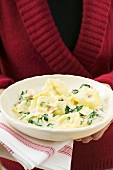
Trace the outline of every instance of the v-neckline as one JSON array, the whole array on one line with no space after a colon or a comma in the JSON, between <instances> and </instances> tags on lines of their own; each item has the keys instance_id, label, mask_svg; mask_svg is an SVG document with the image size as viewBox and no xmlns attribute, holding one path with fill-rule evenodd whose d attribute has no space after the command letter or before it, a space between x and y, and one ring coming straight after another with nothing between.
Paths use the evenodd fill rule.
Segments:
<instances>
[{"instance_id":1,"label":"v-neckline","mask_svg":"<svg viewBox=\"0 0 113 170\"><path fill-rule=\"evenodd\" d=\"M56 67L55 62L52 60L56 60L59 65L60 70L62 70L61 65L66 66L68 62L69 65L67 70L70 74L76 74L73 69L70 63L73 61L76 66L76 62L78 62L83 66L87 68L86 72L90 69L95 60L98 56L102 47L108 21L108 17L111 1L112 0L109 0L106 2L103 0L97 2L96 0L95 1L83 0L83 14L80 32L78 40L72 53L64 43L60 35L56 26L47 2L47 0L16 0L19 11L24 25L28 35L31 41L37 50L41 55L41 56L45 58L48 63L50 63L51 67ZM70 73L70 69L72 69L71 73ZM54 71L57 72L57 69ZM65 61L63 60L67 60L67 62ZM64 61L64 65L63 64Z\"/></svg>"},{"instance_id":2,"label":"v-neckline","mask_svg":"<svg viewBox=\"0 0 113 170\"><path fill-rule=\"evenodd\" d=\"M70 51L73 52L74 49L77 42L80 31L81 24L82 18L83 4L82 0L70 0L72 1L66 0L47 0L53 20L54 21L60 35L63 41Z\"/></svg>"}]
</instances>

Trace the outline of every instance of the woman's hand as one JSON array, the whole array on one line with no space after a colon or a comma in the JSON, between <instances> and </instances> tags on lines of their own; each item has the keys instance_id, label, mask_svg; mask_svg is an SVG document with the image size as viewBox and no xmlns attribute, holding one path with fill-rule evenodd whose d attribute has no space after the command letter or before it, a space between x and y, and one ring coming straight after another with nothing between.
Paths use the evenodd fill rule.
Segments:
<instances>
[{"instance_id":1,"label":"woman's hand","mask_svg":"<svg viewBox=\"0 0 113 170\"><path fill-rule=\"evenodd\" d=\"M82 140L76 140L78 141L82 141L83 143L87 143L91 141L92 140L97 140L101 138L106 130L107 130L111 123L111 122L101 130L98 132L92 135L81 139Z\"/></svg>"},{"instance_id":2,"label":"woman's hand","mask_svg":"<svg viewBox=\"0 0 113 170\"><path fill-rule=\"evenodd\" d=\"M111 122L101 130L98 132L90 136L83 138L79 140L76 141L82 141L83 143L87 143L91 141L92 140L97 140L101 138L106 130L107 130L111 123ZM103 83L103 84L111 89L111 87L107 84Z\"/></svg>"},{"instance_id":3,"label":"woman's hand","mask_svg":"<svg viewBox=\"0 0 113 170\"><path fill-rule=\"evenodd\" d=\"M6 89L0 89L0 94L1 96L2 92Z\"/></svg>"}]
</instances>

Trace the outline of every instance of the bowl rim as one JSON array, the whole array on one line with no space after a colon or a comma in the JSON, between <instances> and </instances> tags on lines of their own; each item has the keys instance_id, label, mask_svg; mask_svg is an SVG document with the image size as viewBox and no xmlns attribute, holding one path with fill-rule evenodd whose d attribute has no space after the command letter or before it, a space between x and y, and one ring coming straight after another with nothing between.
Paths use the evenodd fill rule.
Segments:
<instances>
[{"instance_id":1,"label":"bowl rim","mask_svg":"<svg viewBox=\"0 0 113 170\"><path fill-rule=\"evenodd\" d=\"M106 119L102 119L104 120L98 122L94 124L92 124L89 126L82 127L78 128L62 129L49 128L34 126L36 125L27 124L18 120L15 119L17 118L14 118L7 114L4 110L2 106L2 99L5 93L18 84L20 84L33 79L39 79L45 77L45 78L54 77L54 78L57 77L68 77L66 78L70 77L84 80L84 78L87 82L87 80L91 82L95 82L95 83L100 85L101 86L102 86L108 90L111 94L113 97L113 93L112 89L111 89L103 84L100 84L102 83L96 81L89 78L81 77L82 76L77 76L65 74L66 75L58 74L54 74L52 75L48 75L36 76L24 79L17 82L11 85L4 90L0 97L0 107L1 111L6 118L8 122L10 122L12 124L18 124L18 126L25 127L25 128L29 128L42 131L51 132L56 132L60 133L59 132L63 133L78 132L90 130L108 123L113 119L113 115L106 116Z\"/></svg>"}]
</instances>

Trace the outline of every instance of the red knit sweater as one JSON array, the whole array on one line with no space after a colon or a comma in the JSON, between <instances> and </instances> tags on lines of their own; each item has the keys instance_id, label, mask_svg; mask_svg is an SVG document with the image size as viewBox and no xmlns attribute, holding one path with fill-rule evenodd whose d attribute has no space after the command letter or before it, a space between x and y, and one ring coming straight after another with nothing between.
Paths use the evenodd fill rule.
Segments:
<instances>
[{"instance_id":1,"label":"red knit sweater","mask_svg":"<svg viewBox=\"0 0 113 170\"><path fill-rule=\"evenodd\" d=\"M63 42L53 20L46 0L0 0L0 70L0 87L5 88L11 84L22 79L38 75L59 73L63 74L67 74L80 75L85 77L94 78L98 81L109 84L113 89L113 19L113 0L83 0L83 15L80 33L77 43L73 52L70 52ZM97 141L92 141L88 144L84 144L81 142L75 142L73 151L72 166L71 170L104 170L102 169L113 167L113 126L112 124L101 139ZM16 163L9 161L4 160L6 159L1 159L5 167L9 170L20 170L23 168Z\"/></svg>"}]
</instances>

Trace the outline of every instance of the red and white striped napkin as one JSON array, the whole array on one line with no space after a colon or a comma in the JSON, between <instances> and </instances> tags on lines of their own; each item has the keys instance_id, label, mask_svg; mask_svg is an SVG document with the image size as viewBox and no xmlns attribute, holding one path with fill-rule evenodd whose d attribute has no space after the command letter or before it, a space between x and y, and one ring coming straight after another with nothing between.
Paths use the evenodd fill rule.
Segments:
<instances>
[{"instance_id":1,"label":"red and white striped napkin","mask_svg":"<svg viewBox=\"0 0 113 170\"><path fill-rule=\"evenodd\" d=\"M63 142L53 142L35 139L21 133L15 129L11 126L9 124L5 119L1 113L0 114L0 142L12 155L17 161L18 162L23 166L25 170L30 170L36 167L43 169L50 170L70 170L72 154L73 146L73 141L71 140Z\"/></svg>"}]
</instances>

